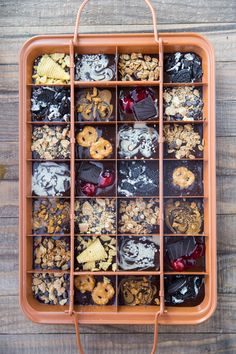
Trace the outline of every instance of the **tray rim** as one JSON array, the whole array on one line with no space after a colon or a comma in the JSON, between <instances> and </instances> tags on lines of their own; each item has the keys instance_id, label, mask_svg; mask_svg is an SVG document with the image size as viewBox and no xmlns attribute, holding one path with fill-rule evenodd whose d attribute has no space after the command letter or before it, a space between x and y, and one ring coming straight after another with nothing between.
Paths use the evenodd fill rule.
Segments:
<instances>
[{"instance_id":1,"label":"tray rim","mask_svg":"<svg viewBox=\"0 0 236 354\"><path fill-rule=\"evenodd\" d=\"M214 102L214 104L209 105L209 109L208 116L211 117L211 130L209 133L211 137L210 141L214 148L210 150L208 159L210 175L209 179L211 182L210 186L211 198L208 200L212 202L209 215L211 218L209 225L213 229L208 233L211 234L210 238L211 244L211 269L210 274L214 268L216 275L210 277L211 281L209 301L203 309L198 314L195 319L191 318L184 321L170 318L166 313L159 318L159 323L167 325L176 324L180 325L193 324L198 324L203 322L212 316L216 308L217 302L217 282L216 277L217 273L216 260L216 176L215 159L215 59L214 50L208 39L203 35L193 32L161 32L159 35L165 46L167 38L172 39L177 37L193 39L202 42L198 46L205 51L208 56L209 64L209 70L208 74L211 80L210 102ZM24 142L22 122L23 120L22 105L19 105L19 133L20 137L19 142L19 177L20 175L19 183L20 187L19 200L20 209L19 214L19 284L20 288L19 295L20 305L25 315L34 322L39 323L74 323L73 317L63 312L49 311L51 312L44 312L36 311L29 303L26 295L23 290L26 286L23 273L23 261L22 228L23 220L22 216L23 194L21 192L23 184L23 154L22 147ZM63 34L61 35L41 35L32 37L25 42L20 53L19 78L19 100L22 100L23 94L23 80L26 54L30 51L31 45L42 40L64 39L68 39L68 46L74 35L70 34ZM119 313L114 312L110 313L112 318L108 320L102 319L97 312L98 318L94 320L88 319L83 319L83 313L80 313L80 323L93 324L153 324L155 312L151 313L148 319L125 320L118 317ZM79 34L80 39L97 38L122 38L145 37L152 38L155 45L153 34L136 32L128 33L122 33L116 32L104 34L104 33ZM143 312L133 313L134 317L139 317ZM168 310L171 314L171 309L169 306ZM90 314L94 316L94 311ZM47 314L41 318L42 314Z\"/></svg>"}]
</instances>

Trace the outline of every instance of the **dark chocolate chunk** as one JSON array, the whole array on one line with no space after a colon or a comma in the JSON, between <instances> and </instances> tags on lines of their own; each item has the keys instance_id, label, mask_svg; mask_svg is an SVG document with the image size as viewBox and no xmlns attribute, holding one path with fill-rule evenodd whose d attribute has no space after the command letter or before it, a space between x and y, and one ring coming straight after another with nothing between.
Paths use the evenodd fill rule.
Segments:
<instances>
[{"instance_id":1,"label":"dark chocolate chunk","mask_svg":"<svg viewBox=\"0 0 236 354\"><path fill-rule=\"evenodd\" d=\"M195 237L188 237L176 242L168 244L167 245L167 250L170 261L173 261L182 257L183 256L187 256L191 254L194 250L196 246L196 242L194 238Z\"/></svg>"},{"instance_id":2,"label":"dark chocolate chunk","mask_svg":"<svg viewBox=\"0 0 236 354\"><path fill-rule=\"evenodd\" d=\"M97 163L97 164L89 162L82 162L79 168L78 174L78 178L81 180L92 183L97 184L98 184L99 178L100 175L103 169L102 169L101 165Z\"/></svg>"},{"instance_id":3,"label":"dark chocolate chunk","mask_svg":"<svg viewBox=\"0 0 236 354\"><path fill-rule=\"evenodd\" d=\"M173 81L176 82L191 82L191 74L189 70L188 69L184 69L176 73L173 77Z\"/></svg>"},{"instance_id":4,"label":"dark chocolate chunk","mask_svg":"<svg viewBox=\"0 0 236 354\"><path fill-rule=\"evenodd\" d=\"M155 104L150 96L149 96L144 99L138 102L134 103L133 108L134 113L137 120L144 120L152 118L156 116L157 114L157 110Z\"/></svg>"}]
</instances>

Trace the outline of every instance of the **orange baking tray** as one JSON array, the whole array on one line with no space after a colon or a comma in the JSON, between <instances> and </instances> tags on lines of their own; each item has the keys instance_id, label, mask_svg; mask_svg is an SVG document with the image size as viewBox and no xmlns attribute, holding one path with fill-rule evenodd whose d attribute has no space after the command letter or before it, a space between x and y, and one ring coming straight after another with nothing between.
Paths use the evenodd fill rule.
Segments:
<instances>
[{"instance_id":1,"label":"orange baking tray","mask_svg":"<svg viewBox=\"0 0 236 354\"><path fill-rule=\"evenodd\" d=\"M217 297L216 286L216 197L215 168L215 83L214 52L212 46L204 37L194 33L162 33L158 35L156 30L155 13L149 1L145 1L153 13L154 33L96 34L77 34L81 11L88 0L85 0L78 13L74 35L38 36L30 39L23 46L20 57L20 81L19 85L20 95L19 125L20 137L20 233L20 303L24 312L32 321L40 323L75 323L78 335L78 324L155 324L155 339L157 335L157 323L165 325L178 324L184 325L201 323L211 316L216 306ZM159 116L157 121L151 121L159 126L159 155L156 161L159 172L159 194L155 197L159 198L160 220L159 230L160 250L160 271L144 272L131 271L129 275L139 275L150 274L158 277L160 285L160 306L121 306L116 302L114 306L80 306L74 303L74 276L79 273L74 271L74 242L75 238L74 223L75 191L75 132L76 124L74 115L75 109L75 90L87 87L109 87L115 89L117 106L117 90L121 87L148 85L154 87L158 91L159 101ZM70 87L71 111L70 125L70 167L71 183L70 194L67 198L70 203L70 230L71 264L69 272L55 271L55 273L68 273L70 278L70 290L69 305L62 306L56 305L48 305L38 302L34 297L32 291L32 272L49 273L54 271L38 270L33 269L32 206L33 197L31 187L32 168L31 143L32 127L35 123L31 120L30 106L31 90L36 85L32 83L32 68L35 58L43 54L57 52L70 54L70 83L62 86ZM177 87L179 86L196 86L201 87L203 96L204 106L203 110L204 120L198 122L202 127L205 144L202 161L203 167L203 178L204 194L200 197L204 205L204 228L202 236L205 241L205 270L196 273L205 277L205 287L203 301L196 306L178 307L166 306L164 300L164 278L166 274L164 267L164 206L166 196L163 192L163 174L165 162L163 148L164 143L163 134L163 93L164 87ZM138 52L149 54L155 54L159 57L160 71L160 80L151 82L143 81L118 81L118 74L115 81L91 82L74 81L74 57L75 53L84 54L114 54L117 58L120 54ZM202 81L194 83L165 83L163 76L163 57L165 53L177 52L193 52L201 56L203 72ZM118 275L124 275L123 271L101 272L102 275L111 275L115 277L117 286ZM119 124L116 111L116 116L113 124L116 130ZM114 197L117 203L118 198L117 193ZM117 152L114 160L117 165ZM195 274L190 271L183 274ZM116 288L116 297L119 292Z\"/></svg>"}]
</instances>

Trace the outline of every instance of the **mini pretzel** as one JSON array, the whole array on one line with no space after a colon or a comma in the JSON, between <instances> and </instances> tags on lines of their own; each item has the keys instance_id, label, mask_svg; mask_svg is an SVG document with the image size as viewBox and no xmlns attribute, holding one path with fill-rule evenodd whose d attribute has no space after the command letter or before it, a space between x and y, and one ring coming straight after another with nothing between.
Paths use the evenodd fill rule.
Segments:
<instances>
[{"instance_id":1,"label":"mini pretzel","mask_svg":"<svg viewBox=\"0 0 236 354\"><path fill-rule=\"evenodd\" d=\"M97 142L92 143L90 147L90 154L93 159L102 159L109 156L112 152L113 150L111 143L109 141L102 138L99 138Z\"/></svg>"},{"instance_id":2,"label":"mini pretzel","mask_svg":"<svg viewBox=\"0 0 236 354\"><path fill-rule=\"evenodd\" d=\"M84 293L87 291L92 292L93 290L95 285L95 281L93 276L91 275L79 275L75 277L74 282L75 287L82 293Z\"/></svg>"},{"instance_id":3,"label":"mini pretzel","mask_svg":"<svg viewBox=\"0 0 236 354\"><path fill-rule=\"evenodd\" d=\"M194 173L187 168L185 167L179 167L175 169L174 168L172 179L173 177L173 184L181 189L185 189L189 187L193 184L195 180L195 177Z\"/></svg>"},{"instance_id":4,"label":"mini pretzel","mask_svg":"<svg viewBox=\"0 0 236 354\"><path fill-rule=\"evenodd\" d=\"M106 305L113 296L114 296L115 292L113 287L111 284L107 283L98 282L96 287L93 289L92 294L92 298L94 302L95 303L99 305Z\"/></svg>"},{"instance_id":5,"label":"mini pretzel","mask_svg":"<svg viewBox=\"0 0 236 354\"><path fill-rule=\"evenodd\" d=\"M91 145L91 144L95 143L98 137L98 136L97 132L95 128L90 126L87 126L83 128L83 130L76 135L76 140L79 145L83 147L90 147Z\"/></svg>"}]
</instances>

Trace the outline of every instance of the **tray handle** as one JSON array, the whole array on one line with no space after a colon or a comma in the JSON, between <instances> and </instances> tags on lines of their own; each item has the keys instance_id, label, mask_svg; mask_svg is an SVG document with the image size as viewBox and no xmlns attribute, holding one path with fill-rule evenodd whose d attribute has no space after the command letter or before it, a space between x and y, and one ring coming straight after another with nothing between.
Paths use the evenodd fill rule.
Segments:
<instances>
[{"instance_id":1,"label":"tray handle","mask_svg":"<svg viewBox=\"0 0 236 354\"><path fill-rule=\"evenodd\" d=\"M80 354L85 354L81 341L79 327L79 323L78 314L74 312L73 314L74 320L76 337L77 347ZM154 331L153 346L150 354L155 354L156 352L157 347L158 343L158 322L160 314L160 312L157 312L155 316L154 323Z\"/></svg>"},{"instance_id":2,"label":"tray handle","mask_svg":"<svg viewBox=\"0 0 236 354\"><path fill-rule=\"evenodd\" d=\"M74 34L73 42L76 43L78 42L78 38L79 36L78 31L80 22L81 14L85 6L89 1L90 0L84 0L81 5L78 11L76 21L75 27ZM150 0L144 0L148 7L149 7L152 17L154 34L155 41L158 43L158 38L159 40L157 29L156 13L154 8Z\"/></svg>"}]
</instances>

